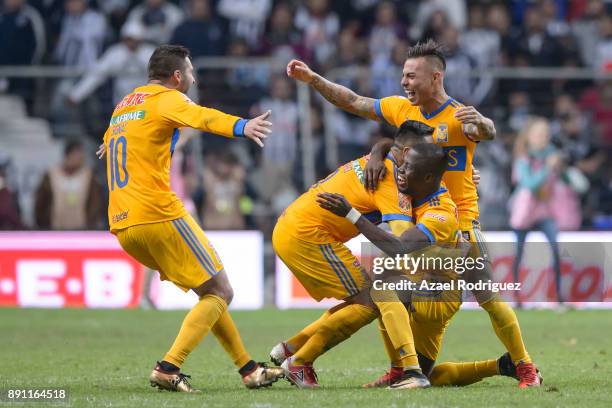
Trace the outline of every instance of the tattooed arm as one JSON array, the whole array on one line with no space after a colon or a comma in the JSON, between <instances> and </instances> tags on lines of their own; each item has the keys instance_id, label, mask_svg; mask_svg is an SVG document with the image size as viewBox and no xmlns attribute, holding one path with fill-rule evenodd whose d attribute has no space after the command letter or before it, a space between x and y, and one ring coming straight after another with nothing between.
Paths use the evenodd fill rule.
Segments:
<instances>
[{"instance_id":1,"label":"tattooed arm","mask_svg":"<svg viewBox=\"0 0 612 408\"><path fill-rule=\"evenodd\" d=\"M313 71L302 61L292 60L287 66L287 73L289 77L307 83L323 96L328 101L338 107L350 113L370 119L375 120L379 120L374 108L374 99L361 96L349 89L341 85L331 82Z\"/></svg>"}]
</instances>

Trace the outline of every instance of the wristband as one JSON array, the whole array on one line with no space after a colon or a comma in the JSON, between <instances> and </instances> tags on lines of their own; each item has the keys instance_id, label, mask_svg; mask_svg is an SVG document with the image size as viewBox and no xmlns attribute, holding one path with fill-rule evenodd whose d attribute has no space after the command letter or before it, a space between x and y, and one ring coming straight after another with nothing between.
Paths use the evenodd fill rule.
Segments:
<instances>
[{"instance_id":1,"label":"wristband","mask_svg":"<svg viewBox=\"0 0 612 408\"><path fill-rule=\"evenodd\" d=\"M351 209L347 215L344 217L346 218L353 224L355 224L361 216L362 214L354 208L351 208Z\"/></svg>"}]
</instances>

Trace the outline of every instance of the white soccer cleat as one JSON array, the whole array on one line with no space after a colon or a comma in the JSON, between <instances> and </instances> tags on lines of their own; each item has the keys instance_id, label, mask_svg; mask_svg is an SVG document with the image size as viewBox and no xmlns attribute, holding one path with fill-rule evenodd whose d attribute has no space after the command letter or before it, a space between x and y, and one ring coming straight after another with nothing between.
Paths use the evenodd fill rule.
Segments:
<instances>
[{"instance_id":1,"label":"white soccer cleat","mask_svg":"<svg viewBox=\"0 0 612 408\"><path fill-rule=\"evenodd\" d=\"M275 365L280 366L285 360L293 355L293 353L289 349L285 342L281 342L273 347L270 353L270 359Z\"/></svg>"}]
</instances>

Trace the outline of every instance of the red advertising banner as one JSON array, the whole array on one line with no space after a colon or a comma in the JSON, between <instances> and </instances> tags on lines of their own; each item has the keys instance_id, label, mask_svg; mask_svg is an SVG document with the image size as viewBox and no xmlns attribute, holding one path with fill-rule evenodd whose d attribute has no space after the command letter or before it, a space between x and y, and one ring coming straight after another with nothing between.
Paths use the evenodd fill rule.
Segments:
<instances>
[{"instance_id":1,"label":"red advertising banner","mask_svg":"<svg viewBox=\"0 0 612 408\"><path fill-rule=\"evenodd\" d=\"M134 307L139 304L142 287L143 267L127 255L110 235L106 238L97 233L29 233L0 234L0 306L45 307L72 307L115 308Z\"/></svg>"}]
</instances>

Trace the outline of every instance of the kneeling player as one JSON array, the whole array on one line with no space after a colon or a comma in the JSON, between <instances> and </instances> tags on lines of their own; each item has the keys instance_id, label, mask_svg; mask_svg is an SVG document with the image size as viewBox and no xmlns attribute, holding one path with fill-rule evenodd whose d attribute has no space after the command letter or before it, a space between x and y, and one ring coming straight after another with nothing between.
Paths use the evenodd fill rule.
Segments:
<instances>
[{"instance_id":1,"label":"kneeling player","mask_svg":"<svg viewBox=\"0 0 612 408\"><path fill-rule=\"evenodd\" d=\"M348 301L344 305L329 310L318 320L287 341L276 346L271 353L271 359L279 364L296 351L296 356L292 363L289 378L300 387L313 387L317 385L312 366L305 363L313 359L315 344L307 344L316 333L327 330L327 334L336 336L330 325L343 332L344 338L336 337L334 345L349 336L380 313L396 350L401 353L404 366L419 372L418 362L409 325L409 317L401 302L384 299L373 306L368 294L370 279L361 268L357 259L343 243L358 235L358 230L347 220L339 220L317 205L317 194L332 191L347 194L359 210L367 213L368 217L388 221L393 231L398 234L413 226L409 198L398 193L395 181L389 178L381 182L381 187L375 192L368 191L363 187L364 179L363 169L367 158L360 158L341 167L327 178L316 184L291 205L279 219L273 234L273 244L276 252L314 299L319 300L328 297ZM396 145L386 161L390 172L394 172L393 160L401 160L403 150L415 143L422 143L424 138L431 133L431 129L417 122L408 121L399 128L395 141ZM420 380L412 384L417 387L430 385L422 374ZM323 343L319 335L317 346ZM303 358L299 353L308 353ZM327 347L331 347L331 343L326 341Z\"/></svg>"},{"instance_id":2,"label":"kneeling player","mask_svg":"<svg viewBox=\"0 0 612 408\"><path fill-rule=\"evenodd\" d=\"M398 190L413 197L414 216L418 225L398 237L383 231L359 214L342 196L335 194L322 195L321 206L341 217L352 216L356 220L355 225L363 235L390 256L412 252L417 242L442 243L455 239L450 231L459 232L455 206L439 197L435 199L431 194L431 174L424 173L432 163L425 163L425 155L419 155L421 149L440 149L431 145L419 145L408 152L404 165L398 170L397 177ZM410 323L422 372L427 375L434 386L453 385L468 385L490 376L501 374L519 379L521 366L516 367L507 352L500 359L463 363L444 363L434 366L445 330L450 320L458 310L461 304L459 292L439 293L424 291L414 291L409 306L411 310ZM393 369L367 387L384 386L390 384L390 388L402 388L406 380L406 373L402 368ZM386 346L389 354L394 356L393 366L400 367L400 356L387 342ZM538 372L538 384L542 382Z\"/></svg>"}]
</instances>

